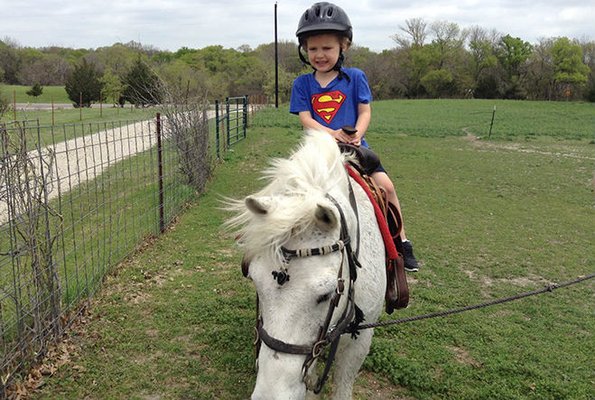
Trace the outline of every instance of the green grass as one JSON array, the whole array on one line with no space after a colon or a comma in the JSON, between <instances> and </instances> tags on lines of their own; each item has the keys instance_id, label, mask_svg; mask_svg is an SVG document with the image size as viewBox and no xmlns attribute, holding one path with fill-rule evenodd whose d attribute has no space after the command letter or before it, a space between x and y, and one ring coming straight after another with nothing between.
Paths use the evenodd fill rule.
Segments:
<instances>
[{"instance_id":1,"label":"green grass","mask_svg":"<svg viewBox=\"0 0 595 400\"><path fill-rule=\"evenodd\" d=\"M569 102L542 102L499 100L401 100L397 101L385 101L373 103L373 116L370 131L390 135L401 134L430 137L463 136L468 134L488 138L494 107L496 108L491 138L508 140L519 139L529 140L540 137L547 137L564 140L573 139L595 139L595 103Z\"/></svg>"},{"instance_id":2,"label":"green grass","mask_svg":"<svg viewBox=\"0 0 595 400\"><path fill-rule=\"evenodd\" d=\"M464 101L392 101L374 103L374 122L368 138L394 180L402 203L407 230L422 264L421 272L410 276L411 302L409 308L393 314L397 318L462 306L543 287L551 281L562 282L593 271L595 264L593 170L594 154L592 114L589 104L499 102L493 140L477 140L474 136L485 136L491 115L492 102ZM68 362L48 379L33 399L148 399L246 399L254 383L253 360L254 288L240 273L240 256L230 236L219 229L227 215L218 208L221 196L240 197L255 191L263 184L257 178L272 156L285 156L302 134L296 118L283 109L262 111L253 118L247 139L228 152L206 194L180 218L177 225L122 265L109 278L88 309L85 321L69 335ZM356 386L355 399L415 398L431 399L593 399L594 388L593 356L595 352L592 281L529 299L454 316L377 329L372 347ZM481 118L471 116L479 109L487 109Z\"/></svg>"},{"instance_id":3,"label":"green grass","mask_svg":"<svg viewBox=\"0 0 595 400\"><path fill-rule=\"evenodd\" d=\"M47 104L50 109L41 109L25 106L17 109L16 113L11 109L0 117L0 123L9 123L13 121L35 121L39 120L39 124L43 126L84 123L91 124L103 124L115 121L127 120L136 121L154 117L158 110L154 107L144 108L136 108L128 105L124 108L109 106L100 107L97 103L90 108L75 109L62 107L63 103L71 106L72 102L68 97L63 86L52 86L44 87L42 95L36 98L25 94L31 87L16 85L0 85L0 94L8 100L9 104L13 105L13 96L16 95L16 102L22 104ZM52 100L54 104L54 111L50 110Z\"/></svg>"},{"instance_id":4,"label":"green grass","mask_svg":"<svg viewBox=\"0 0 595 400\"><path fill-rule=\"evenodd\" d=\"M16 114L16 121L35 121L39 120L39 124L43 126L68 124L93 123L108 123L113 121L130 120L140 120L154 117L157 109L153 107L151 108L140 108L128 107L124 108L108 107L101 108L94 107L79 109L56 108L52 116L51 110L38 110L34 109L24 110L18 110ZM12 111L9 111L0 119L0 123L9 123L14 120L14 115Z\"/></svg>"},{"instance_id":5,"label":"green grass","mask_svg":"<svg viewBox=\"0 0 595 400\"><path fill-rule=\"evenodd\" d=\"M99 288L106 273L118 261L123 259L148 237L158 234L159 230L157 167L156 153L154 149L134 155L109 167L97 178L80 184L49 203L49 209L53 211L49 218L53 234L57 239L54 246L54 259L63 296L64 312L76 308L76 304ZM164 217L167 223L172 220L183 206L195 196L194 189L185 184L185 179L177 168L175 149L166 141L164 145ZM13 288L12 279L19 279L18 285L28 286L31 280L29 268L31 262L29 253L18 258L20 267L17 278L8 273L8 261L6 261L5 276L0 276L0 287ZM9 310L5 308L2 315L3 329L3 344L9 346L8 338L15 334L16 317L14 309ZM12 244L8 234L0 237L0 253L8 254ZM22 298L22 308L27 308L27 298ZM40 220L42 228L45 221L43 216ZM11 302L5 302L5 306L12 307ZM65 181L61 190L66 191ZM40 237L40 243L46 243Z\"/></svg>"},{"instance_id":6,"label":"green grass","mask_svg":"<svg viewBox=\"0 0 595 400\"><path fill-rule=\"evenodd\" d=\"M0 93L12 104L16 98L16 103L28 103L39 104L44 103L49 104L53 102L56 104L72 104L72 101L69 99L64 86L43 86L43 91L41 95L36 97L27 95L26 92L30 90L32 86L16 85L8 85L0 84Z\"/></svg>"}]
</instances>

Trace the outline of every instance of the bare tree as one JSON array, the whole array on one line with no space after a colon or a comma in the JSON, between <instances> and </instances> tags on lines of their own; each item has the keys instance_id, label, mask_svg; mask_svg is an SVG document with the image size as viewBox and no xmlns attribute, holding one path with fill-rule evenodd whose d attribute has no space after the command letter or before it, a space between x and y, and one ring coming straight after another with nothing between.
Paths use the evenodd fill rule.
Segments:
<instances>
[{"instance_id":1,"label":"bare tree","mask_svg":"<svg viewBox=\"0 0 595 400\"><path fill-rule=\"evenodd\" d=\"M488 30L482 27L476 25L464 30L464 35L467 40L468 44L475 42L483 42L491 44L494 48L497 45L502 35L495 29Z\"/></svg>"},{"instance_id":2,"label":"bare tree","mask_svg":"<svg viewBox=\"0 0 595 400\"><path fill-rule=\"evenodd\" d=\"M58 55L54 54L44 54L42 57L30 63L25 64L21 70L20 77L22 83L28 85L32 85L36 83L47 86L52 85L64 85L68 75L72 69L71 65L65 60Z\"/></svg>"},{"instance_id":3,"label":"bare tree","mask_svg":"<svg viewBox=\"0 0 595 400\"><path fill-rule=\"evenodd\" d=\"M163 111L163 126L164 138L173 142L177 151L180 172L187 178L187 183L199 193L203 192L212 172L212 157L210 149L209 138L208 110L209 106L206 92L201 96L189 96L189 91L173 86L165 87L162 80L162 91L165 95Z\"/></svg>"},{"instance_id":4,"label":"bare tree","mask_svg":"<svg viewBox=\"0 0 595 400\"><path fill-rule=\"evenodd\" d=\"M4 206L0 217L7 218L12 251L10 255L13 259L14 297L17 315L29 317L19 319L17 326L20 338L27 337L31 339L22 341L21 351L26 359L32 352L40 352L47 343L47 337L58 337L62 332L61 311L61 302L62 292L55 258L57 241L61 234L62 216L50 205L49 198L55 174L55 155L52 150L44 149L29 150L31 141L35 140L24 124L16 122L10 125L0 123L0 204Z\"/></svg>"},{"instance_id":5,"label":"bare tree","mask_svg":"<svg viewBox=\"0 0 595 400\"><path fill-rule=\"evenodd\" d=\"M458 24L456 23L445 21L436 21L431 24L429 29L434 38L433 42L454 45L461 47L463 44L466 37L466 32L461 30Z\"/></svg>"},{"instance_id":6,"label":"bare tree","mask_svg":"<svg viewBox=\"0 0 595 400\"><path fill-rule=\"evenodd\" d=\"M398 47L402 48L419 47L424 45L428 34L427 30L428 24L421 18L406 19L406 26L399 26L399 29L405 33L405 35L395 34L390 37L396 42Z\"/></svg>"}]
</instances>

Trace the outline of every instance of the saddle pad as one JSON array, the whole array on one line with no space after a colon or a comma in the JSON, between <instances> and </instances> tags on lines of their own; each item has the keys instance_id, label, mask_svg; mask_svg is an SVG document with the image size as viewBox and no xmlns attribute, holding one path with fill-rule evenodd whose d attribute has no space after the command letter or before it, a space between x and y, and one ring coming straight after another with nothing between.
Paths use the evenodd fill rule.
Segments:
<instances>
[{"instance_id":1,"label":"saddle pad","mask_svg":"<svg viewBox=\"0 0 595 400\"><path fill-rule=\"evenodd\" d=\"M384 242L387 256L391 260L396 260L398 257L398 253L385 218L379 206L367 185L355 169L349 165L345 165L349 174L362 188L365 192L373 206L378 225Z\"/></svg>"}]
</instances>

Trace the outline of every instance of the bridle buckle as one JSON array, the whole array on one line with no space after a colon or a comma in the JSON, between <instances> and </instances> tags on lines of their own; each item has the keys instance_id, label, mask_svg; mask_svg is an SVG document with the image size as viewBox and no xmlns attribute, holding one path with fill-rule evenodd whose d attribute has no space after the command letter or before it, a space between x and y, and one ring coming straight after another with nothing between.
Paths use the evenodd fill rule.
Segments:
<instances>
[{"instance_id":1,"label":"bridle buckle","mask_svg":"<svg viewBox=\"0 0 595 400\"><path fill-rule=\"evenodd\" d=\"M337 279L337 283L336 292L338 296L343 295L345 288L345 279L341 277Z\"/></svg>"},{"instance_id":2,"label":"bridle buckle","mask_svg":"<svg viewBox=\"0 0 595 400\"><path fill-rule=\"evenodd\" d=\"M312 349L312 353L311 355L313 359L317 359L321 354L324 348L325 345L326 347L327 341L325 340L320 340L313 345Z\"/></svg>"}]
</instances>

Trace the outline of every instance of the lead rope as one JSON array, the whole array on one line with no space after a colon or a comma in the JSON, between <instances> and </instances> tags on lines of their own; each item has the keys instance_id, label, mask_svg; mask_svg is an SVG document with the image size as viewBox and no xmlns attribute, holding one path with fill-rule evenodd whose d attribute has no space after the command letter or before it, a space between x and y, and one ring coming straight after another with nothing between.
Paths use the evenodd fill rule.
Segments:
<instances>
[{"instance_id":1,"label":"lead rope","mask_svg":"<svg viewBox=\"0 0 595 400\"><path fill-rule=\"evenodd\" d=\"M550 284L541 289L522 293L515 295L486 302L478 304L442 311L394 320L365 324L361 324L356 327L350 329L345 333L353 333L365 329L395 325L432 318L441 317L457 314L472 310L483 308L494 305L501 304L540 294L551 292L557 289L570 286L576 284L595 278L595 272L587 275L579 277L576 279L558 284Z\"/></svg>"}]
</instances>

